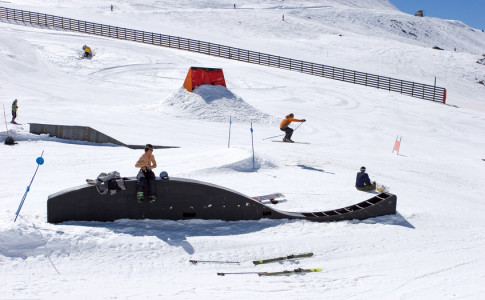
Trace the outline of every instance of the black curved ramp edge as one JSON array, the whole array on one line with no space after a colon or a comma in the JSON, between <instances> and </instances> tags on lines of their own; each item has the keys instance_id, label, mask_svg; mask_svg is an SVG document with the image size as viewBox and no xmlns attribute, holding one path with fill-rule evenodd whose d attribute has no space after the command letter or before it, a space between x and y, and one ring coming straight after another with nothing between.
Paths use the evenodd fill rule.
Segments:
<instances>
[{"instance_id":1,"label":"black curved ramp edge","mask_svg":"<svg viewBox=\"0 0 485 300\"><path fill-rule=\"evenodd\" d=\"M247 196L236 191L212 184L189 179L171 177L169 180L156 179L156 201L152 203L138 203L136 199L136 178L130 178L125 181L126 190L120 191L113 195L102 195L97 192L95 186L86 184L64 190L49 196L47 203L47 222L52 223L59 223L69 221L112 221L120 219L165 219L169 220L198 219L211 219L228 221L251 220L258 220L263 218L278 219L303 219L312 221L323 222L357 219L364 219L384 215L396 213L397 196L387 193L382 193L367 200L351 206L339 209L319 212L289 212L281 211L265 205Z\"/></svg>"}]
</instances>

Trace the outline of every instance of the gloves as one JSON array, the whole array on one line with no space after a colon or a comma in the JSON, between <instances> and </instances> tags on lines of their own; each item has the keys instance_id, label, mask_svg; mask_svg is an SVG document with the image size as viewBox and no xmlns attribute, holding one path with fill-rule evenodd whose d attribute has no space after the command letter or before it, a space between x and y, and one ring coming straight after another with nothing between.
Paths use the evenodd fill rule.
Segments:
<instances>
[{"instance_id":1,"label":"gloves","mask_svg":"<svg viewBox=\"0 0 485 300\"><path fill-rule=\"evenodd\" d=\"M303 119L300 121L305 122L306 122L306 119Z\"/></svg>"}]
</instances>

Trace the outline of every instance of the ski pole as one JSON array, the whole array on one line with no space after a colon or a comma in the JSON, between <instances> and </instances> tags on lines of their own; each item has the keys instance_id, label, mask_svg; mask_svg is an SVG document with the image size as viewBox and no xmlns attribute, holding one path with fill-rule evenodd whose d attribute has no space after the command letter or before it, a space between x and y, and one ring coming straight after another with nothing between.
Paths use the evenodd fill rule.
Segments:
<instances>
[{"instance_id":1,"label":"ski pole","mask_svg":"<svg viewBox=\"0 0 485 300\"><path fill-rule=\"evenodd\" d=\"M262 272L240 272L226 273L220 272L216 274L220 276L230 275L234 275L249 274L258 274Z\"/></svg>"},{"instance_id":2,"label":"ski pole","mask_svg":"<svg viewBox=\"0 0 485 300\"><path fill-rule=\"evenodd\" d=\"M7 134L7 138L9 136L8 131L7 122L5 108L4 103L3 105L4 115L6 130Z\"/></svg>"},{"instance_id":3,"label":"ski pole","mask_svg":"<svg viewBox=\"0 0 485 300\"><path fill-rule=\"evenodd\" d=\"M26 191L23 197L16 213L16 218L15 216L14 222L16 222L16 220L19 215L21 209L28 193L35 177L38 169L40 165L41 165L44 163L44 159L42 157L44 152L43 150L41 156L36 159L36 163L38 164L35 172L30 183L27 187Z\"/></svg>"},{"instance_id":4,"label":"ski pole","mask_svg":"<svg viewBox=\"0 0 485 300\"><path fill-rule=\"evenodd\" d=\"M306 122L302 122L292 131L296 131L301 125L304 125L302 124Z\"/></svg>"},{"instance_id":5,"label":"ski pole","mask_svg":"<svg viewBox=\"0 0 485 300\"><path fill-rule=\"evenodd\" d=\"M194 264L201 263L211 263L228 264L240 264L240 262L232 261L218 261L202 260L190 260L188 261Z\"/></svg>"},{"instance_id":6,"label":"ski pole","mask_svg":"<svg viewBox=\"0 0 485 300\"><path fill-rule=\"evenodd\" d=\"M280 134L280 135L270 137L264 138L262 139L264 140L271 139L269 138L274 138L282 136L284 136L284 134Z\"/></svg>"}]
</instances>

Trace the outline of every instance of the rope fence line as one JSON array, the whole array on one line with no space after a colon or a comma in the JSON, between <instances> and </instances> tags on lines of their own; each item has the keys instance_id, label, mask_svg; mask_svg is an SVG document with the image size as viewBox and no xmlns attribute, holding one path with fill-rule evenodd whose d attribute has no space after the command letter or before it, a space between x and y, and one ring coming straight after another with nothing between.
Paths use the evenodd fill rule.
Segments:
<instances>
[{"instance_id":1,"label":"rope fence line","mask_svg":"<svg viewBox=\"0 0 485 300\"><path fill-rule=\"evenodd\" d=\"M243 62L284 69L340 81L396 92L413 97L432 101L446 103L446 88L408 81L320 64L237 48L197 40L113 26L95 23L34 12L8 8L0 6L0 19L26 23L49 28L56 28L117 39L131 41L194 52Z\"/></svg>"}]
</instances>

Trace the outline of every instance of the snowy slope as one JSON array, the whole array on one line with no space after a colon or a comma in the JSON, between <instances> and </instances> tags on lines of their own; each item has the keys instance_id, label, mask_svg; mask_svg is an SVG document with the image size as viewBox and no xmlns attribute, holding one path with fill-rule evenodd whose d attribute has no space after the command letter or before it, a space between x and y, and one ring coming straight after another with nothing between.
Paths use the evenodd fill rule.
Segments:
<instances>
[{"instance_id":1,"label":"snowy slope","mask_svg":"<svg viewBox=\"0 0 485 300\"><path fill-rule=\"evenodd\" d=\"M485 65L475 63L485 51L483 34L456 21L412 17L398 11L389 1L255 1L234 2L222 1L118 1L112 13L105 1L17 1L1 5L109 24L181 36L430 84L437 78L437 84L447 88L449 96L447 106L397 94L296 73L170 49L67 32L43 30L0 22L0 95L8 116L12 99L19 98L19 125L8 124L9 133L20 143L13 147L1 146L0 162L3 210L0 214L0 299L166 298L171 299L322 299L425 299L479 299L483 292L482 283L485 278L484 164L485 88L476 82L485 79ZM121 220L111 223L77 222L55 225L46 223L46 203L48 195L84 182L102 172L117 170L124 176L134 176L140 151L106 145L74 143L28 133L28 122L90 126L128 144L179 145L179 149L155 150L159 168L174 176L196 179L228 187L251 196L279 191L289 199L275 208L291 211L307 211L339 208L371 197L354 189L355 172L365 164L372 179L389 186L398 198L398 214L366 220L323 224L300 221L250 221L238 222L206 221ZM204 86L191 95L180 88L190 66L223 67L228 89ZM280 134L278 120L290 112L308 121L295 132L294 140L312 142L308 145L274 143L262 139ZM253 274L219 277L216 272L275 271L300 267L323 267L322 272L298 276L261 278ZM254 266L252 260L312 251L316 255L306 260ZM45 163L39 169L17 223L12 220L36 167L35 159L44 151ZM189 259L238 260L241 265L189 264ZM91 61L77 59L83 43L91 46L97 53ZM396 135L403 135L400 155L391 152ZM250 121L254 130L255 169L252 164ZM229 116L233 119L230 149L227 145ZM6 137L5 129L0 130L0 140ZM435 45L443 47L444 51L430 49Z\"/></svg>"}]
</instances>

